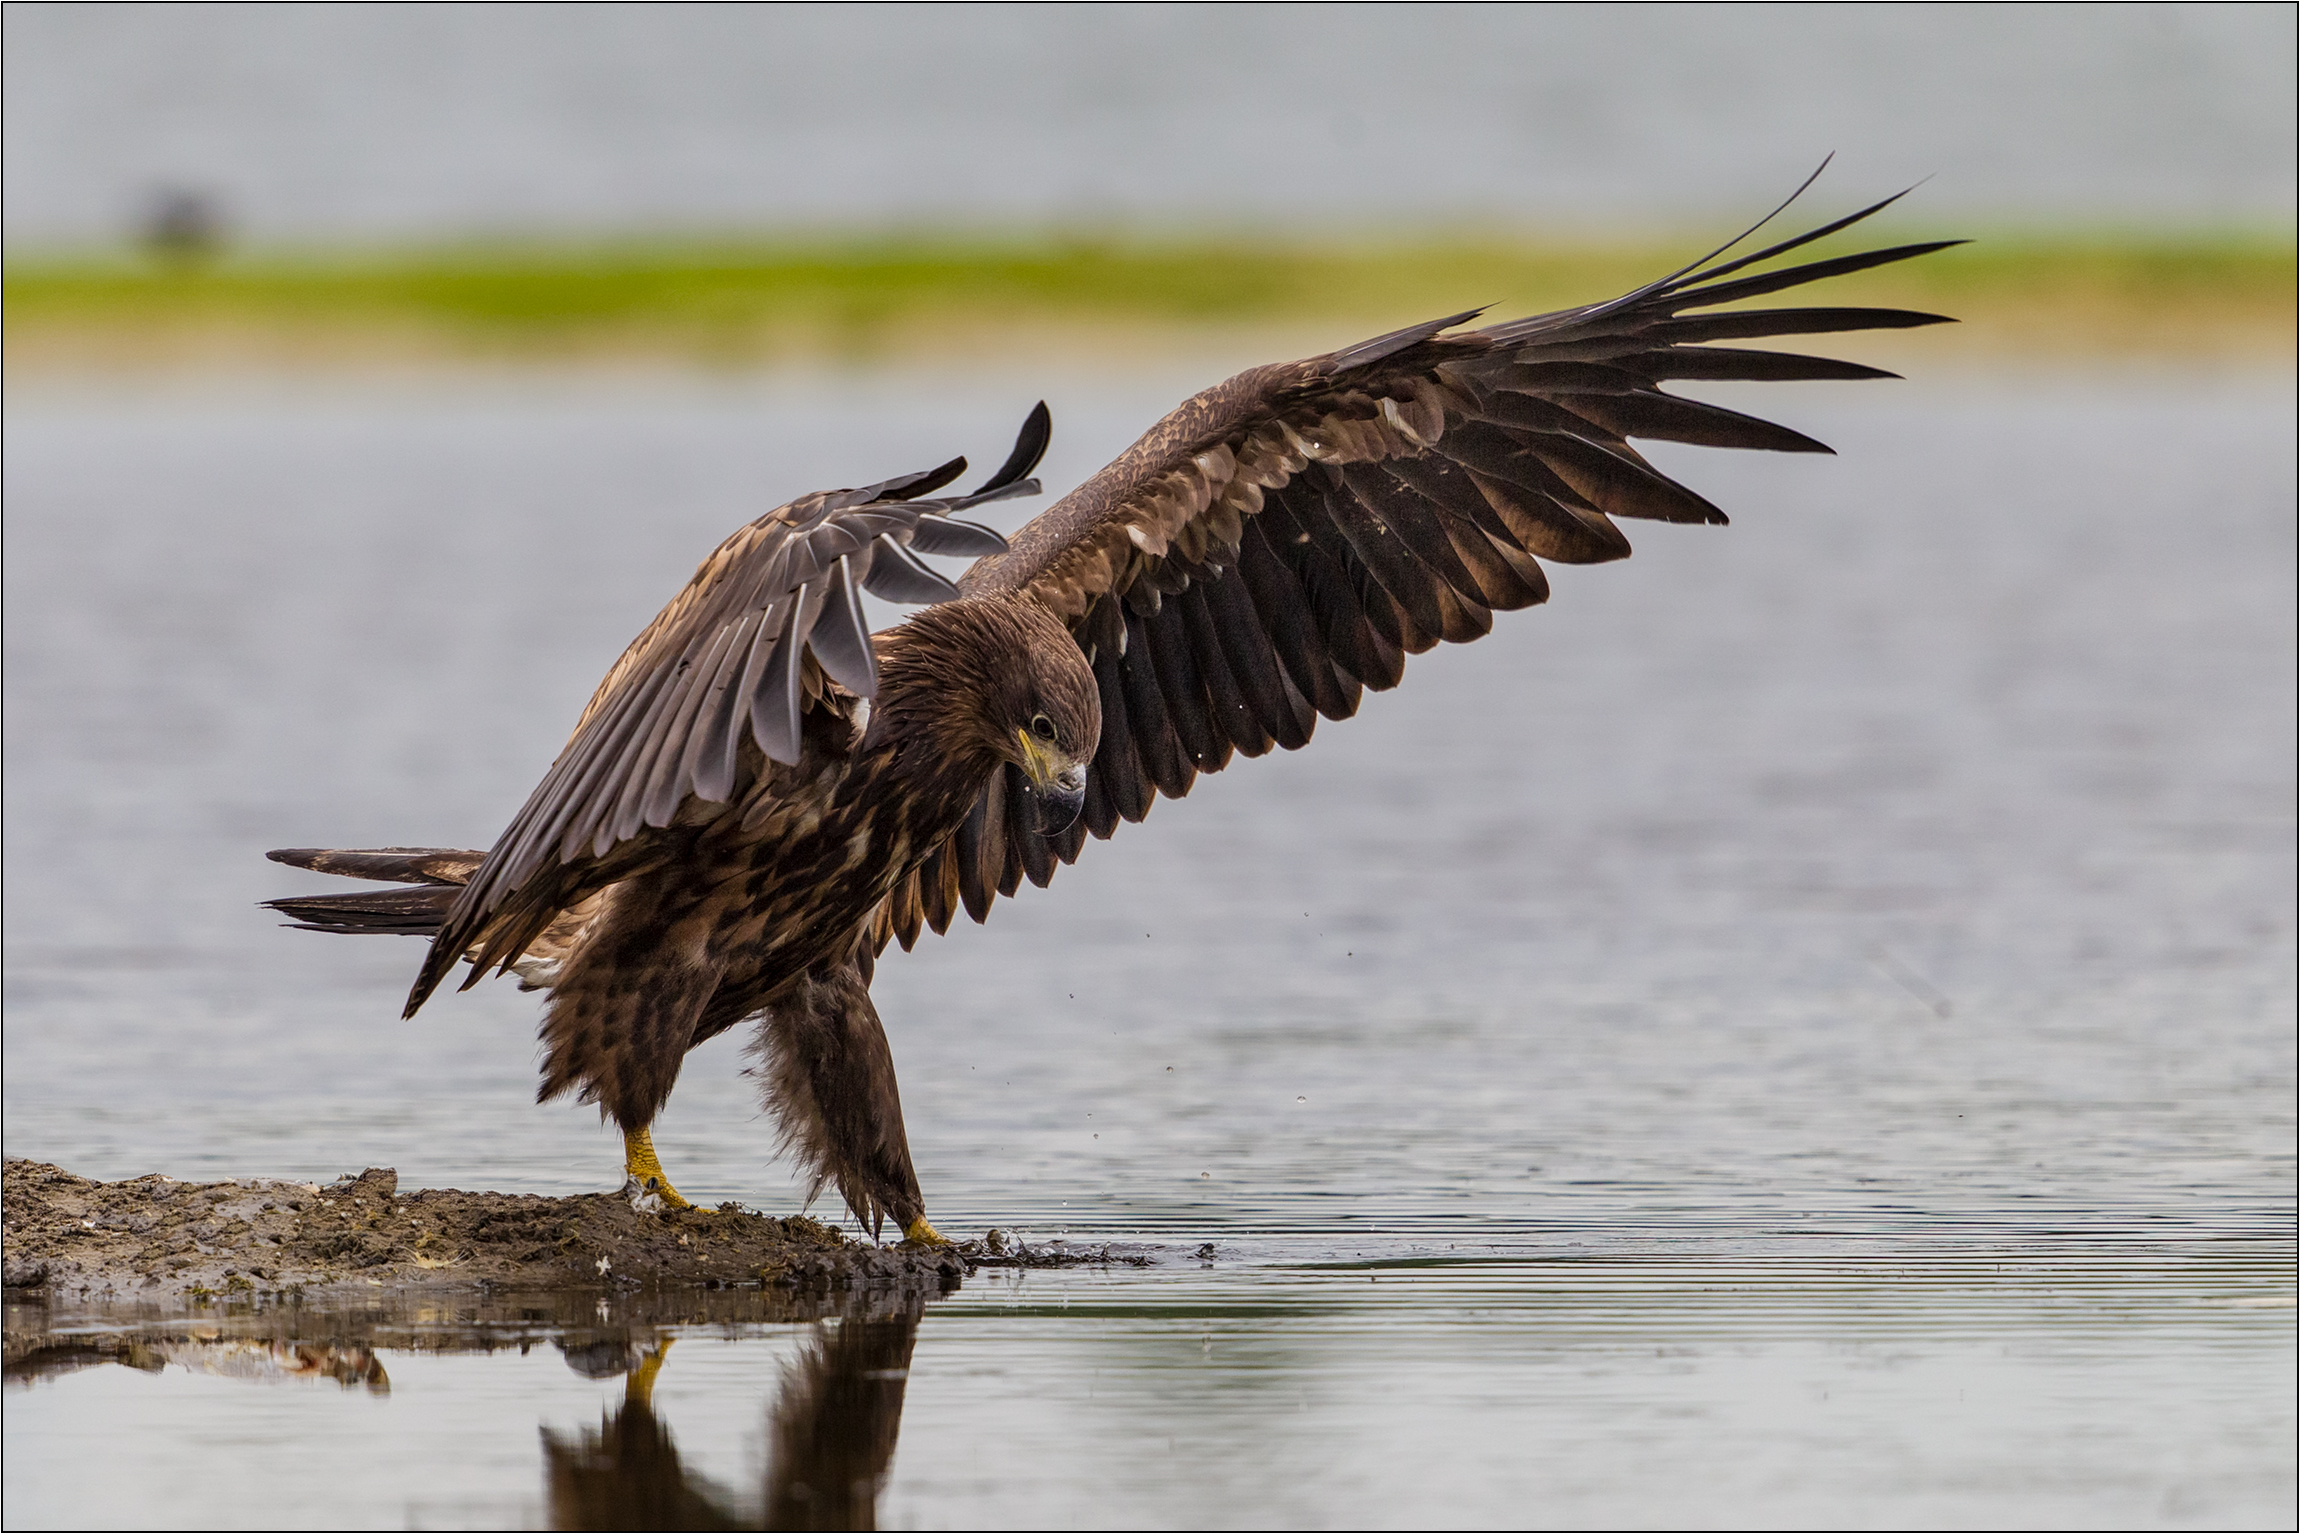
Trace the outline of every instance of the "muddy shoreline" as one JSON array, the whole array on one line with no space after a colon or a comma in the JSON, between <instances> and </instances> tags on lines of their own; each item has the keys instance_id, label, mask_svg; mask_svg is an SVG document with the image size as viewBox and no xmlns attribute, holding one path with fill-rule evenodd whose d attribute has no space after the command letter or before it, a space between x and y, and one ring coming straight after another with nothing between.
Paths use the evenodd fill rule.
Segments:
<instances>
[{"instance_id":1,"label":"muddy shoreline","mask_svg":"<svg viewBox=\"0 0 2300 1534\"><path fill-rule=\"evenodd\" d=\"M874 1245L804 1216L777 1218L730 1206L643 1214L614 1194L553 1197L430 1189L401 1192L394 1171L377 1168L328 1186L259 1177L195 1184L156 1174L106 1184L42 1162L10 1159L0 1182L0 1269L10 1298L126 1298L196 1304L220 1299L315 1298L389 1290L580 1289L596 1293L651 1289L903 1290L929 1294L948 1291L981 1266L1148 1265L1145 1251L1014 1246L994 1230L983 1240L936 1247Z\"/></svg>"}]
</instances>

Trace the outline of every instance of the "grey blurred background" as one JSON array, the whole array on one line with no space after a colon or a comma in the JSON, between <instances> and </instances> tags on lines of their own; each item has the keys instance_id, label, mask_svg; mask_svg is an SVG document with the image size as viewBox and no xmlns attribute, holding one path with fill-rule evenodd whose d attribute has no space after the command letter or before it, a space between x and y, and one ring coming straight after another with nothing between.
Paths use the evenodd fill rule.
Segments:
<instances>
[{"instance_id":1,"label":"grey blurred background","mask_svg":"<svg viewBox=\"0 0 2300 1534\"><path fill-rule=\"evenodd\" d=\"M1833 149L1846 182L1867 190L1933 177L1931 211L2007 221L2087 221L2115 226L2286 221L2294 208L2294 12L2291 6L638 6L53 6L6 9L6 237L12 247L103 243L136 227L168 192L197 194L238 234L258 242L350 242L684 230L1033 224L1072 227L1680 224L1765 204Z\"/></svg>"}]
</instances>

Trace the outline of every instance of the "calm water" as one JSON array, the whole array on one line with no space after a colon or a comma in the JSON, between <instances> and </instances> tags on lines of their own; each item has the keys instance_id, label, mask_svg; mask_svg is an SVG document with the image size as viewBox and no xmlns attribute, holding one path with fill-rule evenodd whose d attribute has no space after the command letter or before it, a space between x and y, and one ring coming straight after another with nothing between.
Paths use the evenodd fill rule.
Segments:
<instances>
[{"instance_id":1,"label":"calm water","mask_svg":"<svg viewBox=\"0 0 2300 1534\"><path fill-rule=\"evenodd\" d=\"M881 1303L834 1322L800 1321L721 1294L671 1307L520 1296L336 1316L203 1320L155 1328L141 1371L105 1364L9 1391L7 1520L12 1527L869 1527L794 1509L792 1482L832 1491L861 1478L882 1527L2285 1527L2291 1510L2290 1243L2156 1243L1966 1252L1838 1235L1649 1251L1599 1238L1586 1250L1351 1260L1263 1243L1204 1267L1186 1257L1149 1272L982 1274L918 1319ZM313 1338L301 1376L241 1339ZM588 1488L569 1487L569 1461L597 1472Z\"/></svg>"},{"instance_id":2,"label":"calm water","mask_svg":"<svg viewBox=\"0 0 2300 1534\"><path fill-rule=\"evenodd\" d=\"M1410 667L1409 683L1296 755L1237 766L993 916L886 964L878 981L931 1212L945 1231L1147 1241L1164 1253L1149 1270L983 1275L923 1313L879 1517L892 1524L2289 1524L2293 1486L2293 395L2281 383L2114 380L1770 391L1761 397L1842 458L1674 458L1737 517L1732 530L1640 527L1627 565L1557 572L1553 605ZM1049 484L1070 484L1196 380L1184 377L416 386L295 394L12 399L8 417L6 1148L95 1176L327 1175L390 1164L404 1183L568 1192L610 1184L619 1149L586 1111L532 1105L534 1001L494 986L395 1020L418 947L280 932L252 902L317 882L260 860L276 844L487 843L541 772L603 666L725 530L792 492L1002 448L1040 391L1057 412ZM555 1517L537 1426L580 1448L631 1387L569 1368L556 1347L447 1352L383 1331L390 1392L100 1366L8 1394L9 1522L524 1523ZM670 1335L649 1410L733 1519L771 1516L776 1433L844 1324L767 1316L618 1318L636 1349ZM791 1207L731 1036L693 1054L657 1140L691 1196Z\"/></svg>"}]
</instances>

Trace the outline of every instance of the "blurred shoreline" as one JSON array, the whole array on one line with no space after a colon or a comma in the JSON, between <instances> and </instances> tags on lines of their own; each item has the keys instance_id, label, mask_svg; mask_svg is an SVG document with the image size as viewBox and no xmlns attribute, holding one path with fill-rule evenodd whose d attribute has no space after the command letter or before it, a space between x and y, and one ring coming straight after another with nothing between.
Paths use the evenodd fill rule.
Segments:
<instances>
[{"instance_id":1,"label":"blurred shoreline","mask_svg":"<svg viewBox=\"0 0 2300 1534\"><path fill-rule=\"evenodd\" d=\"M1240 240L1011 240L918 236L277 252L120 250L11 256L5 276L5 360L12 385L157 381L230 375L662 370L744 374L825 367L1054 365L1120 370L1209 355L1251 361L1308 354L1481 302L1503 317L1599 301L1676 268L1708 246L1698 237L1532 244L1492 236L1308 247ZM2059 236L1982 231L1973 243L1911 264L1831 281L1822 302L1915 308L1956 316L1959 326L1851 337L1861 358L1883 365L2056 371L2176 362L2217 372L2290 369L2295 355L2294 243L2286 230ZM1860 248L1839 238L1820 252Z\"/></svg>"}]
</instances>

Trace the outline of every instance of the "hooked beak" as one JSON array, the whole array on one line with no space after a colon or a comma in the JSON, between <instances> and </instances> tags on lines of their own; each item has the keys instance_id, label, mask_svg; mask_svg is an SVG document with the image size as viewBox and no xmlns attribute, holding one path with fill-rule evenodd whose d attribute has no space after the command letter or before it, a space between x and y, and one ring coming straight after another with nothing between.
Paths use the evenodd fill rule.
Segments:
<instances>
[{"instance_id":1,"label":"hooked beak","mask_svg":"<svg viewBox=\"0 0 2300 1534\"><path fill-rule=\"evenodd\" d=\"M1024 774L1024 788L1033 805L1033 830L1042 837L1052 837L1066 831L1079 816L1085 796L1086 772L1083 764L1065 760L1026 731L1018 731Z\"/></svg>"}]
</instances>

